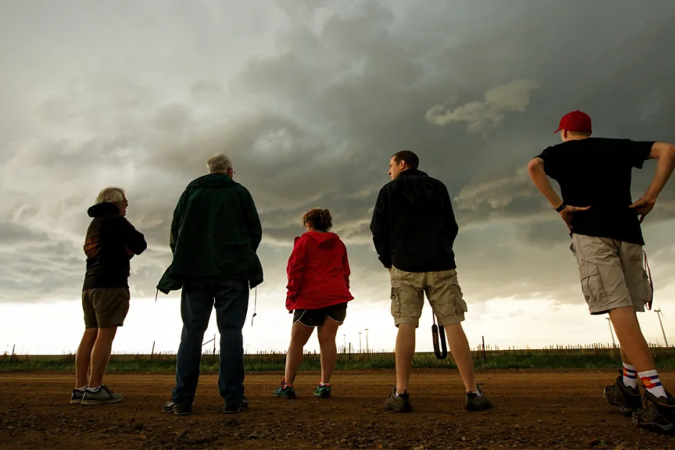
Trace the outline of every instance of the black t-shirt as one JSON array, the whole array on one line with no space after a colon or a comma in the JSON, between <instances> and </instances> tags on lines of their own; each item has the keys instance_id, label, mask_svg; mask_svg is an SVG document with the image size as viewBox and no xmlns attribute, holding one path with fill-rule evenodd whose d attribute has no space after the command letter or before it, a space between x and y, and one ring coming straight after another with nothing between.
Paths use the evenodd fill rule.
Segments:
<instances>
[{"instance_id":1,"label":"black t-shirt","mask_svg":"<svg viewBox=\"0 0 675 450\"><path fill-rule=\"evenodd\" d=\"M632 204L631 191L632 167L642 168L643 162L648 158L654 142L637 142L626 139L588 138L565 142L545 149L538 157L544 161L544 168L547 175L559 183L563 199L568 205L583 207L590 206L589 210L577 212L573 217L572 232L584 235L610 238L640 245L644 245L638 214L628 207Z\"/></svg>"}]
</instances>

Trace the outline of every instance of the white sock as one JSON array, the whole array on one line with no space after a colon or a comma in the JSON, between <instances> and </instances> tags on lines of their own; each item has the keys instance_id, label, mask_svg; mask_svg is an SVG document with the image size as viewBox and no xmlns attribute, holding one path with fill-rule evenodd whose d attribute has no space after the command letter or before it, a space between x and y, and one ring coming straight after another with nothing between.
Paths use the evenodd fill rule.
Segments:
<instances>
[{"instance_id":1,"label":"white sock","mask_svg":"<svg viewBox=\"0 0 675 450\"><path fill-rule=\"evenodd\" d=\"M100 386L93 388L89 387L85 388L89 391L94 392L100 390L100 389L102 385L98 385Z\"/></svg>"},{"instance_id":2,"label":"white sock","mask_svg":"<svg viewBox=\"0 0 675 450\"><path fill-rule=\"evenodd\" d=\"M625 386L632 388L637 388L637 372L634 366L624 363L623 364L623 382Z\"/></svg>"},{"instance_id":3,"label":"white sock","mask_svg":"<svg viewBox=\"0 0 675 450\"><path fill-rule=\"evenodd\" d=\"M82 386L84 387L79 387L74 390L76 390L82 392L84 392L87 388L87 386Z\"/></svg>"},{"instance_id":4,"label":"white sock","mask_svg":"<svg viewBox=\"0 0 675 450\"><path fill-rule=\"evenodd\" d=\"M656 397L667 397L665 390L663 387L659 377L656 370L650 370L638 374L646 390L650 393Z\"/></svg>"},{"instance_id":5,"label":"white sock","mask_svg":"<svg viewBox=\"0 0 675 450\"><path fill-rule=\"evenodd\" d=\"M470 393L477 395L478 397L482 397L483 395L484 394L480 391L473 391Z\"/></svg>"}]
</instances>

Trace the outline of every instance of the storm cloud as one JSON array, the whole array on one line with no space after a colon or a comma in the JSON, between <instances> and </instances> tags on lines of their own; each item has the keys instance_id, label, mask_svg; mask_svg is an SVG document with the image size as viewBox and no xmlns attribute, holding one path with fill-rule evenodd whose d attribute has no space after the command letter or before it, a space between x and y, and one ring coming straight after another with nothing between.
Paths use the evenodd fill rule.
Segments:
<instances>
[{"instance_id":1,"label":"storm cloud","mask_svg":"<svg viewBox=\"0 0 675 450\"><path fill-rule=\"evenodd\" d=\"M147 2L121 8L115 2L4 3L0 8L0 68L4 78L0 111L0 262L0 302L42 302L77 295L84 269L83 238L89 219L85 212L103 186L124 186L130 201L128 218L150 241L148 252L132 261L133 295L153 296L156 282L169 261L168 230L174 205L188 182L205 172L205 160L216 151L229 154L235 166L236 180L249 188L259 209L265 232L260 253L267 274L262 290L283 292L285 264L303 212L315 206L331 209L336 230L347 242L355 275L352 284L363 301L386 302L388 291L373 249L368 226L377 191L387 182L387 161L397 150L412 149L420 155L421 168L448 185L460 226L457 249L461 279L474 302L498 297L553 298L560 302L582 302L566 228L532 184L525 170L528 161L560 138L552 134L561 115L578 108L593 116L596 135L674 142L675 86L672 82L675 3L653 0L647 9L634 2L567 2L564 9L555 1L410 2L398 1L319 2L278 0L262 2ZM665 249L672 246L662 227L652 226L675 219L675 185L670 183L644 227L648 240ZM639 198L654 173L653 161L635 173L634 195ZM665 250L654 258L665 270L673 253Z\"/></svg>"}]
</instances>

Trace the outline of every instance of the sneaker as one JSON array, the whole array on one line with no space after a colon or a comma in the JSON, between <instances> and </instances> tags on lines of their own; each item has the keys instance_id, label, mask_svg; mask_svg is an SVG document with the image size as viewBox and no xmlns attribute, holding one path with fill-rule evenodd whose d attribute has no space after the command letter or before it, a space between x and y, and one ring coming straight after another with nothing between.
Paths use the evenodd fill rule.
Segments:
<instances>
[{"instance_id":1,"label":"sneaker","mask_svg":"<svg viewBox=\"0 0 675 450\"><path fill-rule=\"evenodd\" d=\"M71 396L70 404L81 404L86 389L84 390L74 389Z\"/></svg>"},{"instance_id":2,"label":"sneaker","mask_svg":"<svg viewBox=\"0 0 675 450\"><path fill-rule=\"evenodd\" d=\"M633 388L626 386L623 382L623 376L622 371L618 371L622 374L617 377L616 382L612 385L605 387L603 396L606 402L615 406L619 406L622 414L630 416L632 415L634 411L642 409L642 400L639 389L638 387Z\"/></svg>"},{"instance_id":3,"label":"sneaker","mask_svg":"<svg viewBox=\"0 0 675 450\"><path fill-rule=\"evenodd\" d=\"M288 386L284 387L284 383L282 380L282 384L278 387L276 388L274 392L274 396L277 397L288 399L295 399L296 395L293 387L292 386Z\"/></svg>"},{"instance_id":4,"label":"sneaker","mask_svg":"<svg viewBox=\"0 0 675 450\"><path fill-rule=\"evenodd\" d=\"M644 396L643 403L643 409L636 411L633 417L633 422L642 427L658 433L667 434L673 434L675 431L675 400L670 393L667 392L667 398L659 397L657 398L647 391Z\"/></svg>"},{"instance_id":5,"label":"sneaker","mask_svg":"<svg viewBox=\"0 0 675 450\"><path fill-rule=\"evenodd\" d=\"M396 395L396 387L394 386L389 396L384 403L385 409L389 411L400 412L405 413L412 412L412 408L409 399L409 395L405 389L403 393Z\"/></svg>"},{"instance_id":6,"label":"sneaker","mask_svg":"<svg viewBox=\"0 0 675 450\"><path fill-rule=\"evenodd\" d=\"M191 415L191 404L182 404L170 401L165 403L163 411L164 413L182 416L183 415Z\"/></svg>"},{"instance_id":7,"label":"sneaker","mask_svg":"<svg viewBox=\"0 0 675 450\"><path fill-rule=\"evenodd\" d=\"M316 397L323 398L331 398L331 386L325 386L319 385L314 392L314 396Z\"/></svg>"},{"instance_id":8,"label":"sneaker","mask_svg":"<svg viewBox=\"0 0 675 450\"><path fill-rule=\"evenodd\" d=\"M120 402L123 400L123 396L108 389L106 385L102 385L94 389L87 388L83 395L81 404L89 406L103 404L111 404Z\"/></svg>"},{"instance_id":9,"label":"sneaker","mask_svg":"<svg viewBox=\"0 0 675 450\"><path fill-rule=\"evenodd\" d=\"M469 411L480 411L492 408L492 403L488 397L484 394L481 388L482 383L477 385L478 393L474 393L470 392L466 394L465 409Z\"/></svg>"},{"instance_id":10,"label":"sneaker","mask_svg":"<svg viewBox=\"0 0 675 450\"><path fill-rule=\"evenodd\" d=\"M223 409L222 407L222 412L226 414L236 414L248 408L248 401L245 399L239 402L224 402Z\"/></svg>"}]
</instances>

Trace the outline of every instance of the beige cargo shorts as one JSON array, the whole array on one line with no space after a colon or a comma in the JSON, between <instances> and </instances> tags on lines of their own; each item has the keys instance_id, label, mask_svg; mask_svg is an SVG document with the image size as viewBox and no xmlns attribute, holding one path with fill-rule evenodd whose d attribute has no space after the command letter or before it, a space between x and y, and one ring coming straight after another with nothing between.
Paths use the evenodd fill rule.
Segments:
<instances>
[{"instance_id":1,"label":"beige cargo shorts","mask_svg":"<svg viewBox=\"0 0 675 450\"><path fill-rule=\"evenodd\" d=\"M82 303L84 315L85 328L104 328L116 326L122 326L129 310L130 304L130 292L128 288L124 287L118 287L114 288L95 288L82 291Z\"/></svg>"},{"instance_id":2,"label":"beige cargo shorts","mask_svg":"<svg viewBox=\"0 0 675 450\"><path fill-rule=\"evenodd\" d=\"M645 304L652 299L652 289L643 265L643 254L641 245L616 240L612 239L573 234L571 248L577 260L579 268L582 291L588 305L590 313L594 315L606 313L613 309L630 306L634 308L636 312L645 312Z\"/></svg>"},{"instance_id":3,"label":"beige cargo shorts","mask_svg":"<svg viewBox=\"0 0 675 450\"><path fill-rule=\"evenodd\" d=\"M425 294L436 317L440 326L446 326L456 324L464 321L464 315L468 310L467 305L463 298L462 292L458 283L456 270L452 270L433 272L404 272L392 266L391 275L391 312L397 326L401 324L410 324L418 327L424 303Z\"/></svg>"}]
</instances>

